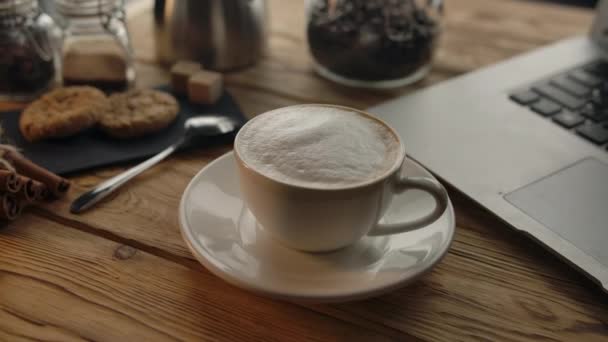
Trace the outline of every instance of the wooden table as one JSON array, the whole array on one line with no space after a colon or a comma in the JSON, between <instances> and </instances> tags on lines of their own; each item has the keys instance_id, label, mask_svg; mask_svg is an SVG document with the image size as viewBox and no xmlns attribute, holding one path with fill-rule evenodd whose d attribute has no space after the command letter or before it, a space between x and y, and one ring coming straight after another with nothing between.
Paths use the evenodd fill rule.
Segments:
<instances>
[{"instance_id":1,"label":"wooden table","mask_svg":"<svg viewBox=\"0 0 608 342\"><path fill-rule=\"evenodd\" d=\"M177 217L178 201L187 183L203 166L229 149L219 148L176 155L136 179L94 210L79 216L68 214L69 203L78 193L119 172L122 167L106 168L72 178L76 186L67 200L31 210L21 218L0 231L0 341L51 340L55 341L100 340L112 341L195 340L368 340L493 340L574 340L579 341L608 340L608 299L596 285L530 240L515 232L457 192L451 191L458 222L455 240L449 253L435 270L413 285L378 298L337 305L305 305L282 302L260 297L226 284L196 262L179 235ZM303 0L274 0L269 2L272 17L268 52L257 66L226 75L227 86L249 116L282 106L305 102L332 103L364 108L412 90L444 80L565 37L586 32L593 16L591 11L517 0L448 0L445 32L432 73L421 84L392 91L364 91L340 87L313 74L305 38ZM136 49L141 86L167 83L167 72L155 65L150 10L135 15L130 23Z\"/></svg>"}]
</instances>

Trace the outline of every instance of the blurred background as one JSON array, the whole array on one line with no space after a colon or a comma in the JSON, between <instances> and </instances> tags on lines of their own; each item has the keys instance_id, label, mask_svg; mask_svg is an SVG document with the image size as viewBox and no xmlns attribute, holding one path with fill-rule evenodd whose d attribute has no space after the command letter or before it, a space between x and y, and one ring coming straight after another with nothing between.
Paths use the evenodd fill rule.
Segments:
<instances>
[{"instance_id":1,"label":"blurred background","mask_svg":"<svg viewBox=\"0 0 608 342\"><path fill-rule=\"evenodd\" d=\"M536 1L547 2L554 2L562 4L569 5L584 7L594 7L597 2L597 0L538 0Z\"/></svg>"}]
</instances>

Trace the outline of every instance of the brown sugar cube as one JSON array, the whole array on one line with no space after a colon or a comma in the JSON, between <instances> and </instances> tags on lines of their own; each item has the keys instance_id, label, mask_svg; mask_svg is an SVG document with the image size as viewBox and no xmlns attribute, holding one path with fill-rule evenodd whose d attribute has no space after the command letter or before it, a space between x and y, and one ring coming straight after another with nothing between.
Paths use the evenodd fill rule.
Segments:
<instances>
[{"instance_id":1,"label":"brown sugar cube","mask_svg":"<svg viewBox=\"0 0 608 342\"><path fill-rule=\"evenodd\" d=\"M193 102L203 104L212 104L216 102L222 94L223 80L221 73L202 70L195 74L189 79L188 86L188 98Z\"/></svg>"},{"instance_id":2,"label":"brown sugar cube","mask_svg":"<svg viewBox=\"0 0 608 342\"><path fill-rule=\"evenodd\" d=\"M171 69L171 82L173 90L178 93L187 93L188 89L188 81L191 76L202 69L202 67L200 63L189 61L178 61Z\"/></svg>"}]
</instances>

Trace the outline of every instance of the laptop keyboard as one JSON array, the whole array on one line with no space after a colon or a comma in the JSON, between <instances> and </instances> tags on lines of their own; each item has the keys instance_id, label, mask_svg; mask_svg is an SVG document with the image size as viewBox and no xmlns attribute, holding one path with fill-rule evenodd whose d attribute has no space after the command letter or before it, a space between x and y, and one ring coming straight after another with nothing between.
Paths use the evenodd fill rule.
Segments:
<instances>
[{"instance_id":1,"label":"laptop keyboard","mask_svg":"<svg viewBox=\"0 0 608 342\"><path fill-rule=\"evenodd\" d=\"M534 84L511 94L510 99L562 127L603 148L608 148L608 62L597 61L575 69L567 71L551 78Z\"/></svg>"}]
</instances>

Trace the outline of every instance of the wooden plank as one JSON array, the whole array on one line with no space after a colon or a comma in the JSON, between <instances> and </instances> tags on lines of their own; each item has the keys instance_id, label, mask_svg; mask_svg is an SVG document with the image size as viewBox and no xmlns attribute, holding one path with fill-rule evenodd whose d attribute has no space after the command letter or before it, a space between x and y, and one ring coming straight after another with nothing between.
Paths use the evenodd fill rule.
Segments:
<instances>
[{"instance_id":1,"label":"wooden plank","mask_svg":"<svg viewBox=\"0 0 608 342\"><path fill-rule=\"evenodd\" d=\"M265 57L258 65L240 72L231 73L226 76L228 88L237 98L245 112L250 116L277 107L303 102L329 102L363 108L396 95L413 90L417 86L430 84L522 51L533 46L583 30L585 22L590 20L590 12L516 1L497 1L490 3L478 0L462 0L448 8L445 36L438 55L436 70L422 84L391 91L362 91L334 85L313 74L304 36L304 10L302 1L270 1L272 17L270 47ZM165 232L166 228L156 229L142 228L147 226L174 227L176 223L174 214L181 191L193 174L221 152L197 152L185 164L177 156L139 178L95 211L78 217L68 215L68 201L50 206L48 210L68 220L78 221L99 229L108 230L125 238L137 240L150 245L157 245L180 255L187 255L180 246L179 237ZM140 85L144 86L166 82L166 70L148 63L154 59L149 37L153 34L149 12L143 12L131 24L135 47L139 57ZM75 179L77 191L81 191L118 172L122 168L113 168ZM539 22L537 13L542 10L544 20ZM495 13L511 13L515 14L496 17ZM136 204L148 208L137 208L137 213L132 213ZM166 194L157 199L154 194Z\"/></svg>"},{"instance_id":2,"label":"wooden plank","mask_svg":"<svg viewBox=\"0 0 608 342\"><path fill-rule=\"evenodd\" d=\"M136 341L191 340L276 341L293 340L314 341L365 339L370 341L407 340L409 335L394 332L386 335L315 313L292 304L258 297L228 285L199 266L189 268L123 245L26 214L18 223L4 228L0 234L0 338L8 340L115 341L129 340Z\"/></svg>"},{"instance_id":3,"label":"wooden plank","mask_svg":"<svg viewBox=\"0 0 608 342\"><path fill-rule=\"evenodd\" d=\"M521 339L541 337L557 340L566 340L578 336L593 339L608 338L608 310L600 304L602 296L596 286L521 235L510 231L504 224L472 205L456 193L450 192L457 209L458 227L454 244L447 258L428 276L413 286L397 291L389 295L361 303L332 306L312 306L316 311L358 324L376 324L427 339L448 341L457 336L464 340L475 337L491 339ZM145 209L136 207L128 211L132 227L146 227L135 241L147 241L144 247L167 258L165 253L179 255L179 263L191 257L180 240L177 226L162 226L166 241L150 241L148 237L158 232L159 222L149 221L152 216L156 221L164 216ZM152 200L146 195L137 193L153 185L129 190L132 204ZM109 215L105 212L94 220L124 220L125 215ZM125 208L130 204L118 202L115 208ZM181 171L189 161L180 161ZM131 211L139 213L134 219ZM110 221L106 227L116 226ZM117 237L122 232L115 230ZM170 207L167 212L177 210ZM129 233L134 230L126 226Z\"/></svg>"},{"instance_id":4,"label":"wooden plank","mask_svg":"<svg viewBox=\"0 0 608 342\"><path fill-rule=\"evenodd\" d=\"M403 330L423 339L435 341L472 340L507 341L525 340L578 341L605 341L608 337L608 312L603 301L604 295L596 286L539 246L505 227L486 215L473 216L469 215L465 224L460 220L456 239L450 252L441 264L428 276L410 287L364 303L350 303L330 308L331 314L347 319L354 317L365 320L369 320Z\"/></svg>"},{"instance_id":5,"label":"wooden plank","mask_svg":"<svg viewBox=\"0 0 608 342\"><path fill-rule=\"evenodd\" d=\"M602 295L595 286L554 257L521 236L509 231L506 226L456 193L451 192L457 210L458 228L454 245L446 259L431 274L412 286L382 297L362 302L328 306L308 306L317 312L349 322L353 327L363 326L394 338L403 333L430 340L586 340L606 340L608 318ZM320 78L313 73L304 35L303 2L294 0L271 0L271 27L270 48L261 62L254 67L226 76L228 87L249 116L274 108L301 102L329 102L364 108L387 99L506 58L568 36L586 32L592 12L532 2L512 1L463 0L448 2L445 31L433 71L426 80L418 85L390 91L359 91L335 85ZM178 233L176 214L179 198L189 179L202 167L227 149L213 149L178 155L138 178L96 209L79 217L68 214L68 201L54 203L40 210L42 215L112 240L111 247L126 244L137 247L148 263L166 263L160 257L180 264L176 277L187 277L188 270L206 274L211 287L227 288L246 297L245 302L266 300L243 294L208 274L193 262ZM151 28L149 16L136 17L131 27L137 52L142 86L166 82L166 70L155 66L149 36ZM109 168L74 178L77 191L81 191L114 174L123 168ZM52 331L58 339L68 339L74 331L57 329ZM7 339L17 338L14 330L0 329ZM7 316L17 326L29 324ZM147 270L156 267L141 263ZM74 281L90 281L85 276ZM218 318L226 314L218 311ZM229 304L242 302L235 299Z\"/></svg>"},{"instance_id":6,"label":"wooden plank","mask_svg":"<svg viewBox=\"0 0 608 342\"><path fill-rule=\"evenodd\" d=\"M121 171L123 167L115 167L94 172L74 179L74 186L65 200L53 202L40 208L38 212L66 224L77 226L81 229L125 241L134 240L144 246L163 250L181 257L192 257L185 246L178 230L177 212L180 198L191 178L206 164L230 149L226 148L205 149L177 155L140 175L91 210L79 215L69 214L69 205L81 192L92 187L104 179Z\"/></svg>"},{"instance_id":7,"label":"wooden plank","mask_svg":"<svg viewBox=\"0 0 608 342\"><path fill-rule=\"evenodd\" d=\"M529 339L542 338L565 340L580 335L590 339L605 338L606 311L596 304L599 295L593 286L563 264L545 253L536 251L538 245L523 242L523 236L504 234L508 227L482 212L465 199L456 197L459 227L452 251L438 269L415 286L375 300L346 305L311 307L317 311L352 322L409 332L419 337L433 340L472 339ZM192 258L180 240L175 214L179 198L188 181L200 168L225 150L220 149L179 155L144 175L97 209L82 216L68 215L66 203L57 203L45 209L44 214L90 231L121 241L133 241L152 253L168 257L175 254L180 262ZM511 1L493 2L498 8L490 9L486 2L463 0L449 12L444 42L438 54L436 70L423 84L430 84L568 35L582 32L582 23L591 17L584 11L566 11L558 7L548 7L546 14L555 20L559 17L566 25L543 24L538 22L538 6ZM411 91L414 87L385 92L363 92L334 85L313 75L298 18L291 20L274 20L272 29L271 48L262 62L254 67L238 73L227 75L227 85L250 116L269 109L300 102L332 102L358 107L365 107L404 92ZM75 179L80 189L85 189L120 170L115 168ZM298 12L302 4L293 2L272 3L275 17ZM496 19L492 14L515 10L519 14ZM541 319L543 310L551 313L555 319ZM530 36L525 33L540 24L540 28ZM154 73L154 66L148 65L148 78ZM495 39L483 39L487 30ZM159 81L163 76L152 76Z\"/></svg>"}]
</instances>

